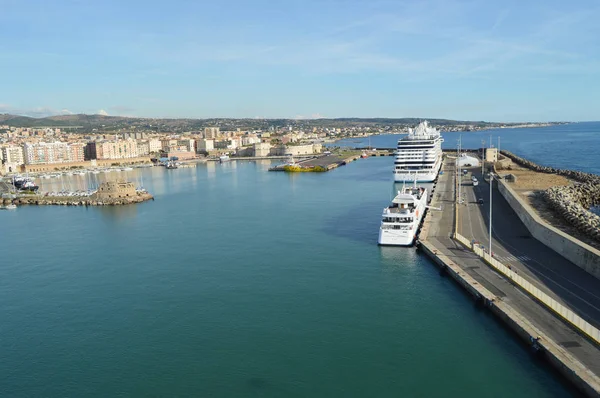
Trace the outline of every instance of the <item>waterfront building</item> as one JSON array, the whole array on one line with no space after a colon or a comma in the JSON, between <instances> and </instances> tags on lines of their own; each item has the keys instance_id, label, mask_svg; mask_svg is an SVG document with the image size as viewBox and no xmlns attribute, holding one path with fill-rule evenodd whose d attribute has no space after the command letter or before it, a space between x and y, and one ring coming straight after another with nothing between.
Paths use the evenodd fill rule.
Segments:
<instances>
[{"instance_id":1,"label":"waterfront building","mask_svg":"<svg viewBox=\"0 0 600 398\"><path fill-rule=\"evenodd\" d=\"M167 150L169 151L161 150L159 153L161 158L166 158L170 159L173 158L177 158L180 160L192 159L196 158L196 156L195 152L192 152L185 150L185 147L180 147L179 149Z\"/></svg>"},{"instance_id":2,"label":"waterfront building","mask_svg":"<svg viewBox=\"0 0 600 398\"><path fill-rule=\"evenodd\" d=\"M193 139L181 139L177 140L177 146L181 146L185 147L187 151L194 152L196 152L196 141Z\"/></svg>"},{"instance_id":3,"label":"waterfront building","mask_svg":"<svg viewBox=\"0 0 600 398\"><path fill-rule=\"evenodd\" d=\"M261 141L259 137L255 135L246 135L248 136L244 136L241 138L241 142L242 146L247 146L262 142Z\"/></svg>"},{"instance_id":4,"label":"waterfront building","mask_svg":"<svg viewBox=\"0 0 600 398\"><path fill-rule=\"evenodd\" d=\"M44 142L31 144L31 143L24 144L23 149L24 164L29 165L47 164L73 162L80 162L84 160L84 149L85 145L81 143L74 143L54 142L50 143Z\"/></svg>"},{"instance_id":5,"label":"waterfront building","mask_svg":"<svg viewBox=\"0 0 600 398\"><path fill-rule=\"evenodd\" d=\"M215 149L214 142L214 140L208 139L199 139L197 143L197 151L200 152L207 152L211 151Z\"/></svg>"},{"instance_id":6,"label":"waterfront building","mask_svg":"<svg viewBox=\"0 0 600 398\"><path fill-rule=\"evenodd\" d=\"M174 139L163 139L159 142L161 142L161 150L167 151L172 147L176 147L178 144L178 140Z\"/></svg>"},{"instance_id":7,"label":"waterfront building","mask_svg":"<svg viewBox=\"0 0 600 398\"><path fill-rule=\"evenodd\" d=\"M24 164L23 148L19 146L2 146L3 158L3 162L9 164L13 164L20 165Z\"/></svg>"},{"instance_id":8,"label":"waterfront building","mask_svg":"<svg viewBox=\"0 0 600 398\"><path fill-rule=\"evenodd\" d=\"M86 157L89 159L126 159L138 157L138 153L137 142L133 140L118 140L116 141L108 141L92 142L87 144Z\"/></svg>"},{"instance_id":9,"label":"waterfront building","mask_svg":"<svg viewBox=\"0 0 600 398\"><path fill-rule=\"evenodd\" d=\"M148 155L150 152L149 142L147 141L138 141L137 144L138 152L138 156Z\"/></svg>"},{"instance_id":10,"label":"waterfront building","mask_svg":"<svg viewBox=\"0 0 600 398\"><path fill-rule=\"evenodd\" d=\"M283 145L271 148L270 155L275 156L290 155L294 156L301 155L310 155L322 152L322 144L318 143L319 144L311 144L299 145L287 146Z\"/></svg>"},{"instance_id":11,"label":"waterfront building","mask_svg":"<svg viewBox=\"0 0 600 398\"><path fill-rule=\"evenodd\" d=\"M152 153L156 153L162 149L161 141L157 139L150 139L148 142L149 148L149 152Z\"/></svg>"},{"instance_id":12,"label":"waterfront building","mask_svg":"<svg viewBox=\"0 0 600 398\"><path fill-rule=\"evenodd\" d=\"M257 143L253 145L254 151L254 156L259 157L264 157L269 156L269 154L271 150L271 144L269 143Z\"/></svg>"}]
</instances>

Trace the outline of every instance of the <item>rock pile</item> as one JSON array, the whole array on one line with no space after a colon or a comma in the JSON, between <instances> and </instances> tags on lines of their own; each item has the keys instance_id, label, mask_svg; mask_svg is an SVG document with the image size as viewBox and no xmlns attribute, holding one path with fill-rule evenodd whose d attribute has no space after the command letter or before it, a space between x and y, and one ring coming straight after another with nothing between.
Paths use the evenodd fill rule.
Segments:
<instances>
[{"instance_id":1,"label":"rock pile","mask_svg":"<svg viewBox=\"0 0 600 398\"><path fill-rule=\"evenodd\" d=\"M567 186L553 187L543 192L543 197L555 211L580 231L600 242L600 217L588 210L591 207L600 204L600 184L578 184L574 186Z\"/></svg>"},{"instance_id":2,"label":"rock pile","mask_svg":"<svg viewBox=\"0 0 600 398\"><path fill-rule=\"evenodd\" d=\"M543 197L550 206L567 221L581 232L591 237L600 242L600 217L588 210L592 207L600 205L600 176L583 172L570 170L558 169L551 167L541 166L504 150L500 152L508 157L514 162L522 166L538 172L562 175L580 183L573 186L561 186L553 187L543 192Z\"/></svg>"}]
</instances>

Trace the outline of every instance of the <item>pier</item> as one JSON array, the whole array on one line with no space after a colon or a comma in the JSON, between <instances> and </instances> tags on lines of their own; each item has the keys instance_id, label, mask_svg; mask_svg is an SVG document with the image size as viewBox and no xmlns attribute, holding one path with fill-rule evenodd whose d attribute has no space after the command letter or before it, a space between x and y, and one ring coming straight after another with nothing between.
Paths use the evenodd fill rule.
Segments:
<instances>
[{"instance_id":1,"label":"pier","mask_svg":"<svg viewBox=\"0 0 600 398\"><path fill-rule=\"evenodd\" d=\"M270 168L269 171L328 171L360 159L363 153L366 158L374 156L392 156L394 152L386 149L382 150L373 149L367 150L352 149L354 150L342 151L335 151L331 153L326 153L314 156L310 158L287 164L281 164ZM287 166L294 167L294 170L289 170ZM285 157L288 159L291 157Z\"/></svg>"},{"instance_id":2,"label":"pier","mask_svg":"<svg viewBox=\"0 0 600 398\"><path fill-rule=\"evenodd\" d=\"M444 273L450 276L479 302L493 313L537 352L585 394L594 397L600 396L600 347L598 331L600 324L600 281L571 261L536 239L503 195L497 187L502 184L495 180L490 194L490 182L478 168L467 168L467 173L458 175L454 157L446 155L442 173L435 186L431 207L441 207L441 211L429 210L419 237L419 248L434 260ZM492 206L492 250L489 254L489 227L490 201ZM472 177L477 178L479 184L473 184ZM456 196L460 185L461 197Z\"/></svg>"}]
</instances>

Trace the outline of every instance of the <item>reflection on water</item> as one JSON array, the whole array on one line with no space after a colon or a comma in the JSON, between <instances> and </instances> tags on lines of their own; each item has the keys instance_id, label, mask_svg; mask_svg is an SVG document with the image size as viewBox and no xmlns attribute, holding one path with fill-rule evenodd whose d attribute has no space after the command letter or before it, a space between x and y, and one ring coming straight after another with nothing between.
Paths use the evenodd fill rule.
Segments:
<instances>
[{"instance_id":1,"label":"reflection on water","mask_svg":"<svg viewBox=\"0 0 600 398\"><path fill-rule=\"evenodd\" d=\"M114 222L123 222L127 219L134 219L137 215L139 203L138 205L118 206L99 206L97 207L100 213L107 220Z\"/></svg>"},{"instance_id":2,"label":"reflection on water","mask_svg":"<svg viewBox=\"0 0 600 398\"><path fill-rule=\"evenodd\" d=\"M382 268L387 271L393 270L399 268L407 268L405 267L413 268L419 264L416 260L418 255L415 248L413 247L385 246L380 246L379 249L382 262Z\"/></svg>"},{"instance_id":3,"label":"reflection on water","mask_svg":"<svg viewBox=\"0 0 600 398\"><path fill-rule=\"evenodd\" d=\"M216 162L210 161L209 161L205 163L205 165L207 173L209 179L214 180L216 176Z\"/></svg>"}]
</instances>

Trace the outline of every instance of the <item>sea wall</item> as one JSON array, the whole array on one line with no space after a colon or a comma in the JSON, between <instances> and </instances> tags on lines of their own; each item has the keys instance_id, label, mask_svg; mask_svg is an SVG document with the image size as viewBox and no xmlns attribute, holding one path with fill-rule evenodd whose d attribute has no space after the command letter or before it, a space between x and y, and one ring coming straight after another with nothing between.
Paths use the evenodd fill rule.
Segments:
<instances>
[{"instance_id":1,"label":"sea wall","mask_svg":"<svg viewBox=\"0 0 600 398\"><path fill-rule=\"evenodd\" d=\"M587 209L600 204L600 176L593 174L578 171L562 169L538 165L535 163L520 157L508 151L502 151L502 153L516 163L522 166L538 172L561 175L580 183L573 186L567 186L553 187L543 192L543 198L555 212L581 232L600 242L600 217Z\"/></svg>"},{"instance_id":2,"label":"sea wall","mask_svg":"<svg viewBox=\"0 0 600 398\"><path fill-rule=\"evenodd\" d=\"M595 277L600 279L600 251L585 243L561 231L545 222L509 185L505 180L498 180L498 186L500 192L530 232L532 236L541 242Z\"/></svg>"}]
</instances>

